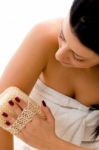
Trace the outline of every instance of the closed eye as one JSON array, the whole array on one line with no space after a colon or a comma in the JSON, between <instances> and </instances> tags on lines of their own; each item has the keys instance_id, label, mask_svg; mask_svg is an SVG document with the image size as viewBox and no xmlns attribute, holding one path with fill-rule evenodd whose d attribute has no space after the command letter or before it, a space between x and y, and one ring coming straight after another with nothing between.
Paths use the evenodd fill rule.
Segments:
<instances>
[{"instance_id":1,"label":"closed eye","mask_svg":"<svg viewBox=\"0 0 99 150\"><path fill-rule=\"evenodd\" d=\"M76 58L75 56L74 59L80 62L83 62L84 60Z\"/></svg>"},{"instance_id":2,"label":"closed eye","mask_svg":"<svg viewBox=\"0 0 99 150\"><path fill-rule=\"evenodd\" d=\"M86 60L82 58L80 58L78 57L80 56L75 53L73 53L75 52L71 50L73 55L73 57L76 61L83 62ZM66 40L64 36L62 28L61 28L60 32L59 37L62 41L66 42Z\"/></svg>"},{"instance_id":3,"label":"closed eye","mask_svg":"<svg viewBox=\"0 0 99 150\"><path fill-rule=\"evenodd\" d=\"M77 57L73 52L73 58L78 61L81 62L86 61L83 59L77 58Z\"/></svg>"}]
</instances>

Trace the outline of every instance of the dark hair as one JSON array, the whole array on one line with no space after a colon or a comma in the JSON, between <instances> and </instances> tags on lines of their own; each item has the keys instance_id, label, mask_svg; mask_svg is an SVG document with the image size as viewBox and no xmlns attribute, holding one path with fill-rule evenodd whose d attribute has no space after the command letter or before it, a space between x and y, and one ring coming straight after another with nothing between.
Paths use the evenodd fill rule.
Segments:
<instances>
[{"instance_id":1,"label":"dark hair","mask_svg":"<svg viewBox=\"0 0 99 150\"><path fill-rule=\"evenodd\" d=\"M71 7L70 12L70 25L73 32L77 37L81 43L85 45L85 46L89 48L97 54L99 54L99 0L74 0L74 1ZM98 124L94 131L94 137L96 138L99 134L99 121L98 119ZM95 110L99 110L99 105L93 105L90 110L94 111Z\"/></svg>"},{"instance_id":2,"label":"dark hair","mask_svg":"<svg viewBox=\"0 0 99 150\"><path fill-rule=\"evenodd\" d=\"M89 48L96 53L99 54L99 0L74 0L74 1L71 7L70 12L70 22L71 28L75 35L78 37L79 41L87 47Z\"/></svg>"},{"instance_id":3,"label":"dark hair","mask_svg":"<svg viewBox=\"0 0 99 150\"><path fill-rule=\"evenodd\" d=\"M94 139L98 137L99 135L99 118L98 118L96 127L94 131L92 132ZM98 110L99 112L99 105L93 105L90 107L90 111L94 111Z\"/></svg>"}]
</instances>

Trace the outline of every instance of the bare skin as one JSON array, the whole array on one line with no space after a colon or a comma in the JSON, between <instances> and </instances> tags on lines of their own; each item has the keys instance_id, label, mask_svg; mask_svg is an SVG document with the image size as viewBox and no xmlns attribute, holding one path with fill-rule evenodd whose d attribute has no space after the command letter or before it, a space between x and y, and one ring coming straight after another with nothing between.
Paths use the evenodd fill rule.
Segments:
<instances>
[{"instance_id":1,"label":"bare skin","mask_svg":"<svg viewBox=\"0 0 99 150\"><path fill-rule=\"evenodd\" d=\"M74 39L71 39L76 37L73 37L71 34L73 33L67 33L68 36L67 37L72 38L70 39L68 40L72 46L75 50L76 54L78 51L81 56L86 56L88 55L91 60L88 60L86 63L85 61L82 65L82 62L78 62L74 60L71 61L67 59L70 57L73 59L71 55L69 56L68 52L70 49L67 45L68 44L65 40L65 42L61 39L57 39L59 40L57 44L60 44L60 47L54 51L54 52L51 56L48 64L46 69L42 73L40 76L40 79L46 84L50 87L64 94L74 98L79 101L83 104L90 107L91 105L95 104L99 104L99 91L98 93L99 85L99 64L99 56L95 56L95 54L89 50L86 51L87 48L86 48L81 45L75 46L76 45L78 44L78 40L76 43ZM61 64L64 60L70 63L71 63L69 67L68 64ZM94 65L94 63L97 63L97 65L91 67L91 65ZM82 66L85 67L87 66L89 68L82 68ZM73 46L73 41L75 45ZM88 52L88 53L85 52L89 51ZM66 56L66 57L63 56L67 55ZM92 62L89 61L91 61L92 59ZM95 60L96 62L93 61ZM63 50L62 48L63 46ZM75 67L76 65L76 69Z\"/></svg>"},{"instance_id":2,"label":"bare skin","mask_svg":"<svg viewBox=\"0 0 99 150\"><path fill-rule=\"evenodd\" d=\"M74 98L83 104L87 106L91 106L93 104L99 104L99 91L98 93L99 85L99 56L98 56L90 50L81 44L71 31L69 25L65 23L63 19L58 19L40 24L33 28L33 29L28 35L13 58L11 60L5 70L1 78L0 85L0 92L1 92L8 87L12 85L14 85L18 87L28 94L30 93L37 79L40 78L45 84L54 89L66 95ZM0 129L0 135L2 135L0 139L0 141L2 141L0 145L0 149L6 150L13 150L12 143L12 136L7 133L7 132ZM82 61L81 59L79 63L77 59L76 61L71 53L75 52L85 58L87 56L88 61ZM65 42L64 39L60 38L60 32L61 24L63 24L62 30L64 31L65 38L67 38ZM64 60L66 63L70 63L68 64L64 64ZM9 135L9 140L7 143L8 137ZM7 144L4 143L5 139ZM73 52L70 52L72 48ZM77 58L78 60L78 55Z\"/></svg>"}]
</instances>

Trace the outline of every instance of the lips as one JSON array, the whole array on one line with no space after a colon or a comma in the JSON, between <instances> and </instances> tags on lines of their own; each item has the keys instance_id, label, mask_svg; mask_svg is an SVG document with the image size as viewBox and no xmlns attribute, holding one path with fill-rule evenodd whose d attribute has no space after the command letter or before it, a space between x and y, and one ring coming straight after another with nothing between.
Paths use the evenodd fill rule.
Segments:
<instances>
[{"instance_id":1,"label":"lips","mask_svg":"<svg viewBox=\"0 0 99 150\"><path fill-rule=\"evenodd\" d=\"M60 63L64 66L69 67L73 67L73 65L69 63L65 62L61 61L63 62L60 61Z\"/></svg>"},{"instance_id":2,"label":"lips","mask_svg":"<svg viewBox=\"0 0 99 150\"><path fill-rule=\"evenodd\" d=\"M59 63L71 65L70 63L64 62L63 61Z\"/></svg>"}]
</instances>

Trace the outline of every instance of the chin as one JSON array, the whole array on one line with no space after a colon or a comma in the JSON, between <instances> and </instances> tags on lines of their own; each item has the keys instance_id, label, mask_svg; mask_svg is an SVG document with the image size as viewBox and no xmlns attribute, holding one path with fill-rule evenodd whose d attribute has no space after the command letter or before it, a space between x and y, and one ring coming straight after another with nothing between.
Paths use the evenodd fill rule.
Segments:
<instances>
[{"instance_id":1,"label":"chin","mask_svg":"<svg viewBox=\"0 0 99 150\"><path fill-rule=\"evenodd\" d=\"M72 64L62 62L58 61L63 65L61 66L73 68L77 68L80 69L78 68L85 69L92 68L92 66L76 66Z\"/></svg>"}]
</instances>

